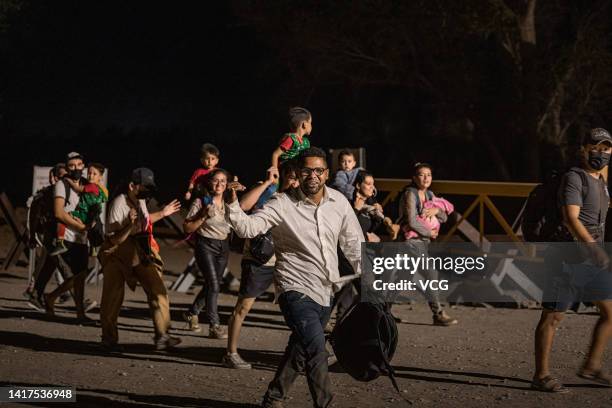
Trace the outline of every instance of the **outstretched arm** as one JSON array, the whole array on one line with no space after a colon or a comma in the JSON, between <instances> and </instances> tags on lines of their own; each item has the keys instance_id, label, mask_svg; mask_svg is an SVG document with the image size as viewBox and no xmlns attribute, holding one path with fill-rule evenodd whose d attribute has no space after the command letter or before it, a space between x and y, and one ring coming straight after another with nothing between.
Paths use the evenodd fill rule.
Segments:
<instances>
[{"instance_id":1,"label":"outstretched arm","mask_svg":"<svg viewBox=\"0 0 612 408\"><path fill-rule=\"evenodd\" d=\"M242 210L238 202L234 193L232 201L226 208L226 213L233 228L237 235L242 238L253 238L282 223L282 204L278 197L273 197L266 203L262 209L254 214L248 215Z\"/></svg>"},{"instance_id":2,"label":"outstretched arm","mask_svg":"<svg viewBox=\"0 0 612 408\"><path fill-rule=\"evenodd\" d=\"M163 218L171 215L175 213L180 210L181 206L180 202L176 199L168 204L161 210L150 214L151 223L155 223Z\"/></svg>"},{"instance_id":3,"label":"outstretched arm","mask_svg":"<svg viewBox=\"0 0 612 408\"><path fill-rule=\"evenodd\" d=\"M278 171L276 167L272 167L268 169L268 176L266 180L250 190L243 195L240 199L240 206L243 211L249 211L257 202L260 197L270 185L274 183L278 178Z\"/></svg>"},{"instance_id":4,"label":"outstretched arm","mask_svg":"<svg viewBox=\"0 0 612 408\"><path fill-rule=\"evenodd\" d=\"M277 147L272 154L271 165L271 167L278 168L279 166L279 159L283 152L283 150L279 147Z\"/></svg>"}]
</instances>

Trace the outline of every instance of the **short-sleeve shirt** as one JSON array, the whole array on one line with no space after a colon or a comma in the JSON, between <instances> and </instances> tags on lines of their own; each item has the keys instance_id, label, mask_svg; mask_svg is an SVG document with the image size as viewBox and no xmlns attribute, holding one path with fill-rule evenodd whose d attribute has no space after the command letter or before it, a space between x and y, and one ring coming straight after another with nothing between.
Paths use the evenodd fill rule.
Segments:
<instances>
[{"instance_id":1,"label":"short-sleeve shirt","mask_svg":"<svg viewBox=\"0 0 612 408\"><path fill-rule=\"evenodd\" d=\"M129 213L131 208L127 201L128 199L126 194L121 194L114 199L111 203L107 218L106 234L109 236L113 235L129 222ZM130 235L147 232L147 228L150 221L149 213L144 200L138 200L138 217L132 228Z\"/></svg>"},{"instance_id":2,"label":"short-sleeve shirt","mask_svg":"<svg viewBox=\"0 0 612 408\"><path fill-rule=\"evenodd\" d=\"M196 185L204 181L206 175L212 171L214 169L212 169L199 168L195 170L190 179L190 184Z\"/></svg>"},{"instance_id":3,"label":"short-sleeve shirt","mask_svg":"<svg viewBox=\"0 0 612 408\"><path fill-rule=\"evenodd\" d=\"M583 198L583 177L577 172L585 170L575 168L565 174L562 179L559 191L559 203L561 206L570 205L576 205L580 207L579 220L589 232L599 229L603 240L603 230L610 201L608 189L603 177L596 179L585 172L587 183L587 194Z\"/></svg>"},{"instance_id":4,"label":"short-sleeve shirt","mask_svg":"<svg viewBox=\"0 0 612 408\"><path fill-rule=\"evenodd\" d=\"M283 162L292 159L296 157L304 150L310 147L310 142L307 136L302 136L301 140L295 133L289 133L284 135L279 144L280 148L283 152L280 157L280 161Z\"/></svg>"},{"instance_id":5,"label":"short-sleeve shirt","mask_svg":"<svg viewBox=\"0 0 612 408\"><path fill-rule=\"evenodd\" d=\"M223 240L227 239L231 231L231 225L227 220L225 214L225 204L220 208L216 208L214 216L206 219L197 230L197 234L203 237L219 240ZM197 199L192 202L187 218L188 219L196 215L202 208L202 199Z\"/></svg>"},{"instance_id":6,"label":"short-sleeve shirt","mask_svg":"<svg viewBox=\"0 0 612 408\"><path fill-rule=\"evenodd\" d=\"M79 202L79 194L71 188L68 183L61 181L54 185L54 197L60 197L65 200L64 211L69 214L76 209ZM80 244L87 244L87 233L73 230L70 226L66 225L66 228L64 236L64 241Z\"/></svg>"}]
</instances>

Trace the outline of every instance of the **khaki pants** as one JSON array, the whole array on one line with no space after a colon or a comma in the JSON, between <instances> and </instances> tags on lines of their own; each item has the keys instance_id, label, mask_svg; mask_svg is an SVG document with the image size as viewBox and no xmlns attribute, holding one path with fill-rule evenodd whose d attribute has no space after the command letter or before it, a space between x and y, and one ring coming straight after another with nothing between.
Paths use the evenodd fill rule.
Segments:
<instances>
[{"instance_id":1,"label":"khaki pants","mask_svg":"<svg viewBox=\"0 0 612 408\"><path fill-rule=\"evenodd\" d=\"M102 329L102 341L110 343L118 343L117 323L120 309L124 299L124 293L126 281L126 277L135 278L141 285L147 296L149 305L153 320L156 338L162 337L169 330L171 321L170 317L168 293L162 278L161 268L154 263L142 264L129 268L124 260L117 256L111 255L106 259L102 270L103 276L103 289L101 302L100 317Z\"/></svg>"}]
</instances>

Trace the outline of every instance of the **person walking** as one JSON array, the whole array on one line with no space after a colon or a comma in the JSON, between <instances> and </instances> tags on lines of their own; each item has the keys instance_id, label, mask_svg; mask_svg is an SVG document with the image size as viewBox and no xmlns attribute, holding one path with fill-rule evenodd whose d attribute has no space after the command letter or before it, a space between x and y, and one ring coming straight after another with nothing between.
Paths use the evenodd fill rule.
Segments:
<instances>
[{"instance_id":1,"label":"person walking","mask_svg":"<svg viewBox=\"0 0 612 408\"><path fill-rule=\"evenodd\" d=\"M329 318L334 290L361 273L361 247L364 237L352 207L342 194L325 186L329 173L325 152L318 148L312 147L301 152L298 161L300 187L274 196L267 201L262 210L247 216L240 207L234 189L228 209L230 221L239 237L252 238L271 229L277 258L275 276L279 304L285 320L291 331L289 341L275 375L263 397L262 407L280 407L301 369L305 371L314 407L328 407L333 398L328 370L328 353L325 348L324 328ZM356 275L341 278L338 269L338 246L352 265Z\"/></svg>"},{"instance_id":2,"label":"person walking","mask_svg":"<svg viewBox=\"0 0 612 408\"><path fill-rule=\"evenodd\" d=\"M124 191L111 201L107 222L106 238L100 249L98 256L102 264L103 286L100 310L100 317L102 329L102 347L108 351L119 352L123 349L118 343L118 330L117 325L119 312L124 299L125 283L134 291L137 283L141 285L147 296L149 308L152 316L155 331L154 342L156 349L161 350L176 346L181 342L180 338L169 336L171 322L168 293L162 277L163 263L159 253L159 247L153 236L153 224L179 211L180 205L178 201L174 200L160 211L152 213L148 212L145 200L151 197L156 188L153 171L147 168L137 168L132 173L131 178Z\"/></svg>"}]
</instances>

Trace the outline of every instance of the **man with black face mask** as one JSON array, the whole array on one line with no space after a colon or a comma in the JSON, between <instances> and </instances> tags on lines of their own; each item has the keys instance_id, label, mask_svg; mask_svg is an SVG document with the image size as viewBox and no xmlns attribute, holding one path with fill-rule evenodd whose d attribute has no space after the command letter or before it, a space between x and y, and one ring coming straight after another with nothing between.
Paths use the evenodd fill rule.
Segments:
<instances>
[{"instance_id":1,"label":"man with black face mask","mask_svg":"<svg viewBox=\"0 0 612 408\"><path fill-rule=\"evenodd\" d=\"M156 189L153 172L147 168L137 168L132 173L131 179L124 192L111 201L107 219L107 228L105 241L100 249L99 254L104 278L100 312L102 331L102 345L108 352L121 351L118 341L117 320L124 296L125 283L134 291L138 281L146 293L153 320L155 333L154 342L158 350L170 348L179 344L181 340L168 334L171 322L170 318L168 294L162 277L163 265L159 252L159 247L152 235L153 224L165 217L172 215L180 209L180 203L176 199L159 211L154 213L148 212L145 200L151 197Z\"/></svg>"},{"instance_id":2,"label":"man with black face mask","mask_svg":"<svg viewBox=\"0 0 612 408\"><path fill-rule=\"evenodd\" d=\"M59 181L54 188L54 215L58 222L63 223L66 227L64 238L67 251L55 257L58 268L64 271L64 276L69 276L59 287L49 294L45 295L45 306L48 314L54 315L54 301L62 294L74 288L74 298L78 320L81 324L94 322L85 315L83 303L85 281L88 269L87 227L74 218L70 214L76 207L79 201L79 194L66 182ZM84 163L83 157L78 152L70 152L66 159L66 167L67 173L65 177L69 177L75 181L81 182Z\"/></svg>"},{"instance_id":3,"label":"man with black face mask","mask_svg":"<svg viewBox=\"0 0 612 408\"><path fill-rule=\"evenodd\" d=\"M602 359L604 350L612 331L612 275L609 270L610 260L603 247L605 222L610 200L604 173L609 163L612 150L612 138L606 130L599 128L591 130L585 139L580 151L581 167L574 167L563 176L558 195L564 223L571 235L569 239L575 241L574 245L559 244L560 249L552 248L547 258L551 259L557 285L546 285L542 314L535 333L535 358L536 368L531 388L548 392L568 392L561 382L551 375L549 369L549 361L555 332L566 311L576 302L592 302L599 308L600 316L592 334L590 350L577 376L608 386L612 386L612 377L602 372ZM579 256L571 256L574 246ZM571 288L569 292L564 288Z\"/></svg>"}]
</instances>

